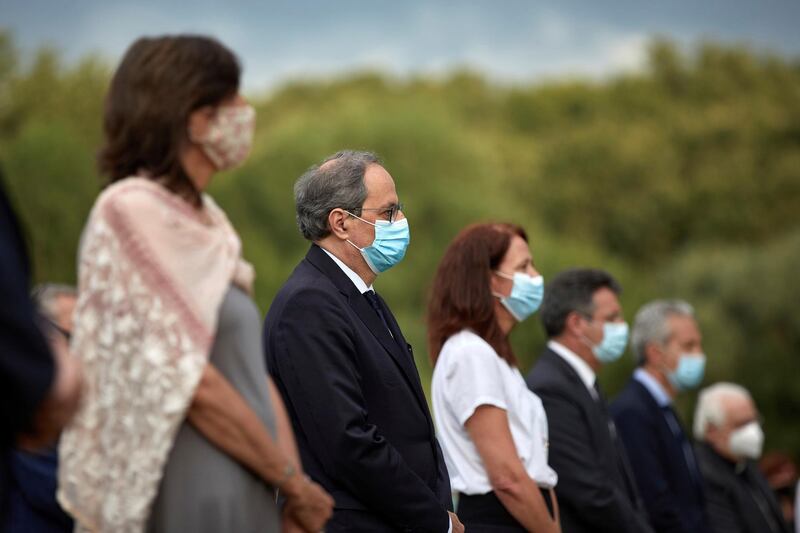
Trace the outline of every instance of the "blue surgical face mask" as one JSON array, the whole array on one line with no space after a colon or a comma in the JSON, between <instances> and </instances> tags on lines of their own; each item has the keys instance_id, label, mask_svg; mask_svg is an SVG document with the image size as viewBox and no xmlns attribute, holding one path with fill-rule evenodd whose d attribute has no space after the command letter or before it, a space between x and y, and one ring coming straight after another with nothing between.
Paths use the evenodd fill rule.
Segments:
<instances>
[{"instance_id":1,"label":"blue surgical face mask","mask_svg":"<svg viewBox=\"0 0 800 533\"><path fill-rule=\"evenodd\" d=\"M544 289L543 277L540 275L534 277L522 272L515 272L513 276L498 271L494 273L499 276L513 281L512 290L510 295L506 297L496 293L492 294L499 298L501 303L519 323L537 311L543 299Z\"/></svg>"},{"instance_id":2,"label":"blue surgical face mask","mask_svg":"<svg viewBox=\"0 0 800 533\"><path fill-rule=\"evenodd\" d=\"M599 344L591 345L592 351L599 361L603 363L608 363L613 362L620 358L624 352L627 345L629 329L627 323L623 322L605 322L603 326L603 339Z\"/></svg>"},{"instance_id":3,"label":"blue surgical face mask","mask_svg":"<svg viewBox=\"0 0 800 533\"><path fill-rule=\"evenodd\" d=\"M359 250L371 270L376 274L382 273L398 263L403 259L410 241L410 234L408 222L405 218L391 222L384 220L378 220L374 223L370 222L348 212L352 216L375 227L375 238L371 245L361 248L357 246L349 240L347 242Z\"/></svg>"},{"instance_id":4,"label":"blue surgical face mask","mask_svg":"<svg viewBox=\"0 0 800 533\"><path fill-rule=\"evenodd\" d=\"M706 359L705 355L701 353L685 353L680 355L678 364L674 371L668 372L667 376L670 382L675 389L681 391L696 388L702 381L704 374Z\"/></svg>"}]
</instances>

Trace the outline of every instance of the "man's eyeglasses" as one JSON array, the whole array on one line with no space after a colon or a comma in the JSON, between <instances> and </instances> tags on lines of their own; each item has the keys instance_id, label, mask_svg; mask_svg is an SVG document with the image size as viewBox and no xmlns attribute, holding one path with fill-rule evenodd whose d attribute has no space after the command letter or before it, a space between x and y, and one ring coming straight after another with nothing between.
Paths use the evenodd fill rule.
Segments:
<instances>
[{"instance_id":1,"label":"man's eyeglasses","mask_svg":"<svg viewBox=\"0 0 800 533\"><path fill-rule=\"evenodd\" d=\"M382 217L386 219L391 223L395 222L398 213L404 209L404 205L401 203L395 204L387 208L385 207L377 208L354 208L348 211L360 216L363 211L377 211L379 217Z\"/></svg>"}]
</instances>

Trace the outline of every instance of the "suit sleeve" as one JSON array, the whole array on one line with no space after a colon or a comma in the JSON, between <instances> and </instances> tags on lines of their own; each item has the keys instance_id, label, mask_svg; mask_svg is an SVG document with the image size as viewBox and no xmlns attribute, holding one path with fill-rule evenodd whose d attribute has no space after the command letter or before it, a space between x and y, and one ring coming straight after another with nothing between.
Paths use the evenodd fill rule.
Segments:
<instances>
[{"instance_id":1,"label":"suit sleeve","mask_svg":"<svg viewBox=\"0 0 800 533\"><path fill-rule=\"evenodd\" d=\"M405 463L402 457L381 434L380 429L370 422L361 387L361 378L355 356L355 334L340 305L326 292L312 287L296 293L287 304L274 332L275 368L270 370L279 375L300 427L327 475L345 487L361 501L399 530L444 533L448 531L449 517L437 494Z\"/></svg>"},{"instance_id":2,"label":"suit sleeve","mask_svg":"<svg viewBox=\"0 0 800 533\"><path fill-rule=\"evenodd\" d=\"M664 464L657 458L656 451L662 446L658 441L658 432L652 421L634 409L623 409L615 415L614 420L631 462L639 489L653 525L659 532L672 533L690 532L691 528L684 523L679 503L673 498Z\"/></svg>"},{"instance_id":3,"label":"suit sleeve","mask_svg":"<svg viewBox=\"0 0 800 533\"><path fill-rule=\"evenodd\" d=\"M35 321L35 310L28 294L28 277L16 239L12 215L3 197L0 202L0 286L3 302L0 306L0 414L2 427L0 431L8 438L29 428L36 410L48 391L54 376L54 363L48 347Z\"/></svg>"},{"instance_id":4,"label":"suit sleeve","mask_svg":"<svg viewBox=\"0 0 800 533\"><path fill-rule=\"evenodd\" d=\"M56 477L57 465L57 452L53 449L46 449L35 452L13 451L11 461L11 467L16 487L26 502L36 513L46 517L50 521L58 525L64 531L71 531L73 527L72 521L59 505L54 497L57 490L57 481Z\"/></svg>"},{"instance_id":5,"label":"suit sleeve","mask_svg":"<svg viewBox=\"0 0 800 533\"><path fill-rule=\"evenodd\" d=\"M557 495L568 505L575 510L575 514L584 518L586 523L592 526L592 531L612 533L636 533L651 532L650 528L633 507L627 497L603 475L604 467L591 444L593 440L588 423L578 406L560 394L545 390L536 390L544 405L548 419L550 444L549 451L550 464L558 474Z\"/></svg>"}]
</instances>

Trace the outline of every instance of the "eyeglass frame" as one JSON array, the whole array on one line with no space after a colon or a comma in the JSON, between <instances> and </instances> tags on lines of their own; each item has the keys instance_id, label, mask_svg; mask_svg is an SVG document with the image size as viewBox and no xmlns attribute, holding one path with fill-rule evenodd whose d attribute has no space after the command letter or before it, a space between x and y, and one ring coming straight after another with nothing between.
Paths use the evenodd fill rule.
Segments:
<instances>
[{"instance_id":1,"label":"eyeglass frame","mask_svg":"<svg viewBox=\"0 0 800 533\"><path fill-rule=\"evenodd\" d=\"M404 203L398 203L394 204L388 208L367 208L359 207L348 209L349 212L354 215L359 216L361 215L363 211L378 211L378 215L380 215L389 212L389 222L393 224L396 220L396 217L398 213L404 210Z\"/></svg>"}]
</instances>

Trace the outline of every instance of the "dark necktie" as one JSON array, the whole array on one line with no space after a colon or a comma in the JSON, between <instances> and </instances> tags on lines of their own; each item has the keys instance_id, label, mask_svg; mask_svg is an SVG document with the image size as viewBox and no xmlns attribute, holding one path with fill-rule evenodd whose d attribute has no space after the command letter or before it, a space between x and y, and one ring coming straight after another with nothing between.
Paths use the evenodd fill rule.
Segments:
<instances>
[{"instance_id":1,"label":"dark necktie","mask_svg":"<svg viewBox=\"0 0 800 533\"><path fill-rule=\"evenodd\" d=\"M595 394L594 398L605 412L605 408L606 410L605 404L605 400L603 392L601 388L597 379L596 378L593 387Z\"/></svg>"},{"instance_id":2,"label":"dark necktie","mask_svg":"<svg viewBox=\"0 0 800 533\"><path fill-rule=\"evenodd\" d=\"M615 424L608 413L606 400L598 381L595 379L594 388L596 395L595 400L606 419L610 435L615 446L618 446L618 438Z\"/></svg>"},{"instance_id":3,"label":"dark necktie","mask_svg":"<svg viewBox=\"0 0 800 533\"><path fill-rule=\"evenodd\" d=\"M674 437L680 443L687 466L695 484L698 488L702 487L702 481L696 461L690 444L675 413L670 405L664 405L661 408L667 422Z\"/></svg>"},{"instance_id":4,"label":"dark necktie","mask_svg":"<svg viewBox=\"0 0 800 533\"><path fill-rule=\"evenodd\" d=\"M380 318L386 329L389 333L392 338L395 336L393 335L382 306L376 294L373 290L369 290L363 293L367 300Z\"/></svg>"},{"instance_id":5,"label":"dark necktie","mask_svg":"<svg viewBox=\"0 0 800 533\"><path fill-rule=\"evenodd\" d=\"M599 386L599 381L595 380L593 387L595 392L595 400L598 405L603 412L609 419L609 423L613 424L613 423L608 415L607 404L605 396L603 391L600 385Z\"/></svg>"},{"instance_id":6,"label":"dark necktie","mask_svg":"<svg viewBox=\"0 0 800 533\"><path fill-rule=\"evenodd\" d=\"M619 467L623 475L627 488L630 497L637 509L644 509L644 505L641 500L629 462L622 442L620 442L615 425L607 410L607 404L602 390L597 380L595 380L594 389L596 393L595 400L606 419L609 431L615 451Z\"/></svg>"}]
</instances>

